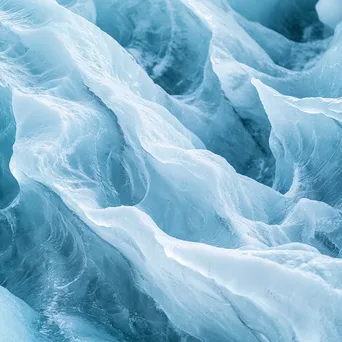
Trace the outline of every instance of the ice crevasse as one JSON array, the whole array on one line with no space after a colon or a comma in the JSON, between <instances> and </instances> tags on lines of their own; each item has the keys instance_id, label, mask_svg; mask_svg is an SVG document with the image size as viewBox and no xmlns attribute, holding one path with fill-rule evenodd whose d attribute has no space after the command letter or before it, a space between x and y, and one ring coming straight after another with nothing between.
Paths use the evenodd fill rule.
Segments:
<instances>
[{"instance_id":1,"label":"ice crevasse","mask_svg":"<svg viewBox=\"0 0 342 342\"><path fill-rule=\"evenodd\" d=\"M31 341L201 341L338 342L342 340L342 180L340 166L342 159L342 28L338 0L267 0L262 7L257 0L0 0L0 299L0 342Z\"/></svg>"}]
</instances>

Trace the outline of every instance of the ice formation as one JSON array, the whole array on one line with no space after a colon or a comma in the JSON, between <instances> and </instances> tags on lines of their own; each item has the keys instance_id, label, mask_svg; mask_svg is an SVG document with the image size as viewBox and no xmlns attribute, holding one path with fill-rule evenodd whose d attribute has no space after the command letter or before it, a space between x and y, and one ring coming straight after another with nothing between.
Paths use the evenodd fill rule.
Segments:
<instances>
[{"instance_id":1,"label":"ice formation","mask_svg":"<svg viewBox=\"0 0 342 342\"><path fill-rule=\"evenodd\" d=\"M340 21L338 1L326 0L267 0L262 4L254 0L0 0L0 171L0 342L73 341L135 341L338 342L342 340L342 176L339 170L342 159L342 79L340 57L342 53L342 31L336 24Z\"/></svg>"},{"instance_id":2,"label":"ice formation","mask_svg":"<svg viewBox=\"0 0 342 342\"><path fill-rule=\"evenodd\" d=\"M338 23L342 21L342 5L340 1L338 0L319 0L316 6L317 10L317 12L321 21L326 24L332 28L336 27Z\"/></svg>"}]
</instances>

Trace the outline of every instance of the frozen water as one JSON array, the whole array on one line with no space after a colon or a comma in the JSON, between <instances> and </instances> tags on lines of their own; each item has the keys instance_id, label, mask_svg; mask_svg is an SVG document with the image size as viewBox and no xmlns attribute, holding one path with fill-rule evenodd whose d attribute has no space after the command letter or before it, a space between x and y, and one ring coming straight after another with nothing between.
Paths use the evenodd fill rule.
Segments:
<instances>
[{"instance_id":1,"label":"frozen water","mask_svg":"<svg viewBox=\"0 0 342 342\"><path fill-rule=\"evenodd\" d=\"M342 8L341 4L339 0L319 0L316 6L317 12L321 21L326 24L330 26L331 28L335 28L336 27L338 23L342 21Z\"/></svg>"},{"instance_id":2,"label":"frozen water","mask_svg":"<svg viewBox=\"0 0 342 342\"><path fill-rule=\"evenodd\" d=\"M340 171L342 131L341 31L322 17L321 1L269 0L261 7L258 1L188 0L0 0L0 171L0 314L0 342L35 341L189 341L262 341L339 342L342 338L342 184Z\"/></svg>"}]
</instances>

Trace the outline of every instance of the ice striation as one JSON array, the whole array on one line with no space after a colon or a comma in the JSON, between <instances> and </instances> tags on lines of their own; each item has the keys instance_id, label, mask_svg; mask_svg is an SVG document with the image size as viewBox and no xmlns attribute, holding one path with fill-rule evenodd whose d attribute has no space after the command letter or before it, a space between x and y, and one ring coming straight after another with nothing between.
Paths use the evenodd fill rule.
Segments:
<instances>
[{"instance_id":1,"label":"ice striation","mask_svg":"<svg viewBox=\"0 0 342 342\"><path fill-rule=\"evenodd\" d=\"M342 161L342 97L341 76L342 34L338 0L267 0L263 6L255 0L0 0L0 171L0 342L53 341L60 342L135 341L338 342L342 340L342 180L339 168Z\"/></svg>"}]
</instances>

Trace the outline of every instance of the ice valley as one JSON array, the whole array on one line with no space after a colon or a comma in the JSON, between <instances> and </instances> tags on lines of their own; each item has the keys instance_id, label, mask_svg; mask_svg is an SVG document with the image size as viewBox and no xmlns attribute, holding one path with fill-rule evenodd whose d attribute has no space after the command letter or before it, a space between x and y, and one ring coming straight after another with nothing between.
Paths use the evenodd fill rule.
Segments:
<instances>
[{"instance_id":1,"label":"ice valley","mask_svg":"<svg viewBox=\"0 0 342 342\"><path fill-rule=\"evenodd\" d=\"M342 109L342 16L340 0L0 0L0 342L195 341L222 342L340 342L342 338Z\"/></svg>"}]
</instances>

